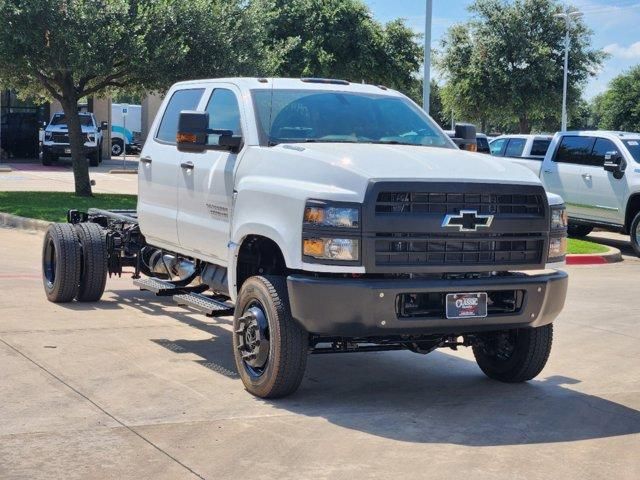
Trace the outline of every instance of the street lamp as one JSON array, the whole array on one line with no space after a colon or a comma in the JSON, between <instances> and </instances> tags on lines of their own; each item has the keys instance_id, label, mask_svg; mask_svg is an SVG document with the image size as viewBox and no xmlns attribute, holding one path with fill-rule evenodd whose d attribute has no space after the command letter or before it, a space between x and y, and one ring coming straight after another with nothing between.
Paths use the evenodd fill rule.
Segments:
<instances>
[{"instance_id":1,"label":"street lamp","mask_svg":"<svg viewBox=\"0 0 640 480\"><path fill-rule=\"evenodd\" d=\"M577 18L583 15L582 13L576 10L571 11L567 10L566 12L553 15L556 17L564 18L566 23L565 49L564 62L563 96L562 109L562 118L561 131L567 131L567 100L568 78L568 61L570 45L570 23L572 19Z\"/></svg>"},{"instance_id":2,"label":"street lamp","mask_svg":"<svg viewBox=\"0 0 640 480\"><path fill-rule=\"evenodd\" d=\"M429 114L430 85L431 74L430 76L431 52L431 40L432 18L432 0L426 0L426 15L425 24L424 47L424 69L423 92L423 108L426 113Z\"/></svg>"}]
</instances>

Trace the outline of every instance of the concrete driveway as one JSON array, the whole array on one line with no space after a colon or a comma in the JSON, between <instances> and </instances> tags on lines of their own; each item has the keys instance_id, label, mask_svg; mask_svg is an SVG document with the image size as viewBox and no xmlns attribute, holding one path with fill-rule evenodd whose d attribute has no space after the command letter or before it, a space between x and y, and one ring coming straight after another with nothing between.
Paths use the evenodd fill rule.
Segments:
<instances>
[{"instance_id":1,"label":"concrete driveway","mask_svg":"<svg viewBox=\"0 0 640 480\"><path fill-rule=\"evenodd\" d=\"M42 291L39 268L41 235L0 229L0 478L157 479L341 479L431 478L436 479L639 479L640 471L640 304L636 302L640 261L630 258L621 264L593 267L572 267L568 306L556 325L556 339L550 362L538 380L519 385L506 385L488 380L480 373L469 350L436 352L425 357L406 352L311 356L303 385L296 395L279 401L256 400L244 391L233 365L229 318L210 319L133 288L129 278L111 279L102 303L57 305L47 303Z\"/></svg>"},{"instance_id":2,"label":"concrete driveway","mask_svg":"<svg viewBox=\"0 0 640 480\"><path fill-rule=\"evenodd\" d=\"M0 172L0 191L65 191L70 192L74 191L74 182L70 159L62 158L54 165L46 167L35 161L9 162L12 172ZM95 181L93 193L110 193L137 194L137 174L110 174L109 170L120 169L137 170L138 162L138 157L128 156L128 160L124 164L122 158L105 159L98 167L89 167L90 178ZM0 164L1 167L7 164Z\"/></svg>"}]
</instances>

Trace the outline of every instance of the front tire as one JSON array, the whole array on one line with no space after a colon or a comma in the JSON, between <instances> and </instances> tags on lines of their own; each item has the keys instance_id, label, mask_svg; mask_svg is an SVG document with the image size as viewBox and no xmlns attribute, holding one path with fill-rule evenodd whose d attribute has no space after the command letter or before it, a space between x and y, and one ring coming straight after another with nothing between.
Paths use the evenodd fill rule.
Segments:
<instances>
[{"instance_id":1,"label":"front tire","mask_svg":"<svg viewBox=\"0 0 640 480\"><path fill-rule=\"evenodd\" d=\"M100 160L100 154L99 150L96 150L96 151L89 154L89 160L90 166L95 167L99 166Z\"/></svg>"},{"instance_id":2,"label":"front tire","mask_svg":"<svg viewBox=\"0 0 640 480\"><path fill-rule=\"evenodd\" d=\"M244 282L237 299L233 322L234 332L233 339L234 355L238 371L246 389L254 395L263 398L274 398L283 397L292 393L298 388L302 380L306 365L308 345L308 335L291 316L285 278L272 276L254 276Z\"/></svg>"},{"instance_id":3,"label":"front tire","mask_svg":"<svg viewBox=\"0 0 640 480\"><path fill-rule=\"evenodd\" d=\"M567 233L569 237L576 238L582 238L587 236L593 231L593 227L588 225L584 225L569 223Z\"/></svg>"},{"instance_id":4,"label":"front tire","mask_svg":"<svg viewBox=\"0 0 640 480\"><path fill-rule=\"evenodd\" d=\"M50 153L43 151L42 156L42 165L45 166L51 166L57 159L57 157L56 157Z\"/></svg>"},{"instance_id":5,"label":"front tire","mask_svg":"<svg viewBox=\"0 0 640 480\"><path fill-rule=\"evenodd\" d=\"M111 145L111 155L114 156L121 156L124 150L124 142L120 139L113 139Z\"/></svg>"},{"instance_id":6,"label":"front tire","mask_svg":"<svg viewBox=\"0 0 640 480\"><path fill-rule=\"evenodd\" d=\"M478 366L489 378L508 383L516 383L528 381L537 376L544 368L548 359L551 349L553 337L553 324L540 327L516 329L500 332L494 332L481 336L481 343L474 346L473 350Z\"/></svg>"},{"instance_id":7,"label":"front tire","mask_svg":"<svg viewBox=\"0 0 640 480\"><path fill-rule=\"evenodd\" d=\"M633 249L636 255L640 257L640 212L638 212L634 218L631 224L630 233L630 238Z\"/></svg>"},{"instance_id":8,"label":"front tire","mask_svg":"<svg viewBox=\"0 0 640 480\"><path fill-rule=\"evenodd\" d=\"M63 224L57 223L49 226L45 234L42 258L43 282L46 295L49 301L57 303L71 302L78 292L81 266L81 251L74 227L70 224Z\"/></svg>"}]
</instances>

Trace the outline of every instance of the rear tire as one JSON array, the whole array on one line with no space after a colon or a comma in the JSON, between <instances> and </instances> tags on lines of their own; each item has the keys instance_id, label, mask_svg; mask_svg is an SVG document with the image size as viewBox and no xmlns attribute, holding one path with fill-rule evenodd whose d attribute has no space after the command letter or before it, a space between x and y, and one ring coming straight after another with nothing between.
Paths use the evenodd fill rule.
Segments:
<instances>
[{"instance_id":1,"label":"rear tire","mask_svg":"<svg viewBox=\"0 0 640 480\"><path fill-rule=\"evenodd\" d=\"M236 366L246 389L254 395L263 398L272 398L283 397L292 393L298 388L302 380L306 366L308 345L308 334L291 316L285 278L272 276L254 276L244 282L237 299L233 324L234 328L233 343Z\"/></svg>"},{"instance_id":2,"label":"rear tire","mask_svg":"<svg viewBox=\"0 0 640 480\"><path fill-rule=\"evenodd\" d=\"M105 288L108 270L107 257L106 235L104 230L98 224L89 222L87 223L80 223L75 226L77 236L81 246L82 254L82 265L78 291L76 297L79 302L95 302L100 300Z\"/></svg>"},{"instance_id":3,"label":"rear tire","mask_svg":"<svg viewBox=\"0 0 640 480\"><path fill-rule=\"evenodd\" d=\"M630 238L633 249L636 255L640 257L640 212L638 212L634 218L631 224L630 231Z\"/></svg>"},{"instance_id":4,"label":"rear tire","mask_svg":"<svg viewBox=\"0 0 640 480\"><path fill-rule=\"evenodd\" d=\"M124 148L124 142L120 139L113 139L111 143L111 155L114 156L118 156L122 155Z\"/></svg>"},{"instance_id":5,"label":"rear tire","mask_svg":"<svg viewBox=\"0 0 640 480\"><path fill-rule=\"evenodd\" d=\"M63 224L57 223L49 226L45 234L42 257L43 281L45 292L49 301L57 303L71 302L78 292L81 266L81 251L74 227L70 224Z\"/></svg>"},{"instance_id":6,"label":"rear tire","mask_svg":"<svg viewBox=\"0 0 640 480\"><path fill-rule=\"evenodd\" d=\"M569 223L567 232L569 237L576 238L580 238L585 237L593 231L593 227L587 225L583 225L571 223Z\"/></svg>"},{"instance_id":7,"label":"rear tire","mask_svg":"<svg viewBox=\"0 0 640 480\"><path fill-rule=\"evenodd\" d=\"M553 324L535 328L525 328L493 333L482 336L483 343L472 348L479 368L490 378L507 383L516 383L528 381L537 376L544 368L548 359L551 349L553 337Z\"/></svg>"},{"instance_id":8,"label":"rear tire","mask_svg":"<svg viewBox=\"0 0 640 480\"><path fill-rule=\"evenodd\" d=\"M50 153L44 152L43 151L42 156L42 165L45 166L50 166L58 159Z\"/></svg>"}]
</instances>

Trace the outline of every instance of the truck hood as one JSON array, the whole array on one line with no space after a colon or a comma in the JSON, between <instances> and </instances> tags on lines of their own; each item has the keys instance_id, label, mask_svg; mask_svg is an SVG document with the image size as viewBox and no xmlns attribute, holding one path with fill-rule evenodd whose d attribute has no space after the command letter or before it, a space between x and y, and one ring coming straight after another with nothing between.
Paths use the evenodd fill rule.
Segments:
<instances>
[{"instance_id":1,"label":"truck hood","mask_svg":"<svg viewBox=\"0 0 640 480\"><path fill-rule=\"evenodd\" d=\"M61 125L49 125L45 130L46 132L57 133L68 133L68 129L67 125ZM96 129L92 126L81 126L82 133L96 133Z\"/></svg>"},{"instance_id":2,"label":"truck hood","mask_svg":"<svg viewBox=\"0 0 640 480\"><path fill-rule=\"evenodd\" d=\"M488 155L467 152L460 150L421 146L336 143L306 143L304 144L284 144L274 148L286 150L290 154L292 150L310 167L322 168L323 163L331 168L345 171L367 179L403 179L445 181L456 181L484 183L499 183L540 184L540 180L527 168L502 160L495 159Z\"/></svg>"}]
</instances>

